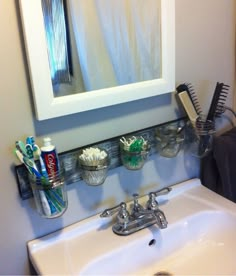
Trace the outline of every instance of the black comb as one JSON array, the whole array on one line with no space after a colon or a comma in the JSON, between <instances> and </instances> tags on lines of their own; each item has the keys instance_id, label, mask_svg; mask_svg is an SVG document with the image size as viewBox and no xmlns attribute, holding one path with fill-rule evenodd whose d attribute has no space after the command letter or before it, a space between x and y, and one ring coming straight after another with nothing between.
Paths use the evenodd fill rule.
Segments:
<instances>
[{"instance_id":1,"label":"black comb","mask_svg":"<svg viewBox=\"0 0 236 276\"><path fill-rule=\"evenodd\" d=\"M179 84L178 89L181 91L185 91L187 92L192 103L194 107L197 114L198 115L202 114L202 112L201 107L199 103L198 98L194 89L191 83L185 83L180 85Z\"/></svg>"},{"instance_id":2,"label":"black comb","mask_svg":"<svg viewBox=\"0 0 236 276\"><path fill-rule=\"evenodd\" d=\"M217 82L214 93L211 103L209 111L207 116L207 120L214 120L214 118L222 116L220 115L225 112L225 103L227 98L228 92L230 86L223 83L221 83Z\"/></svg>"}]
</instances>

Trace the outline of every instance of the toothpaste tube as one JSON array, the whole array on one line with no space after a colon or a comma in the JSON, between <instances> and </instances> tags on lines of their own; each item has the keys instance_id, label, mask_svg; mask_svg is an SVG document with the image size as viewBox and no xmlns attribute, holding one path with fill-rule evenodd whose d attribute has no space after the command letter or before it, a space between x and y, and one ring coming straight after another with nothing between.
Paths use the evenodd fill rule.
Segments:
<instances>
[{"instance_id":1,"label":"toothpaste tube","mask_svg":"<svg viewBox=\"0 0 236 276\"><path fill-rule=\"evenodd\" d=\"M59 161L55 146L51 144L51 138L47 137L43 139L44 144L42 148L41 146L41 155L43 160L49 177L53 177L57 175L59 171Z\"/></svg>"}]
</instances>

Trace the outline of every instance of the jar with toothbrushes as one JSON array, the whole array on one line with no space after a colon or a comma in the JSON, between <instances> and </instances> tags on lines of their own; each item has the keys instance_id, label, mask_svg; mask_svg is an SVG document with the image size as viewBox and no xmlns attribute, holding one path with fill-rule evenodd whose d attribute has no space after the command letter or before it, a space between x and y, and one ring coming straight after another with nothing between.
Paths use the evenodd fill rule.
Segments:
<instances>
[{"instance_id":1,"label":"jar with toothbrushes","mask_svg":"<svg viewBox=\"0 0 236 276\"><path fill-rule=\"evenodd\" d=\"M66 211L68 204L66 189L63 172L60 168L58 155L56 149L55 145L53 145L50 137L45 137L43 140L43 145L39 151L40 155L39 154L42 175L44 176L43 180L38 178L34 179L33 183L30 184L37 184L32 186L34 194L43 190L45 194L50 207L51 213L48 215L46 215L42 212L40 212L43 217L52 218L60 216Z\"/></svg>"},{"instance_id":2,"label":"jar with toothbrushes","mask_svg":"<svg viewBox=\"0 0 236 276\"><path fill-rule=\"evenodd\" d=\"M61 216L66 210L68 205L67 200L66 186L64 180L64 176L62 171L59 167L59 163L57 153L54 145L51 144L51 138L45 138L44 145L41 149L36 145L32 136L28 136L26 140L26 144L20 141L16 141L16 146L15 153L21 162L25 165L28 170L29 174L29 179L30 183L33 193L37 211L42 217L47 218L55 218ZM40 162L35 162L38 160Z\"/></svg>"}]
</instances>

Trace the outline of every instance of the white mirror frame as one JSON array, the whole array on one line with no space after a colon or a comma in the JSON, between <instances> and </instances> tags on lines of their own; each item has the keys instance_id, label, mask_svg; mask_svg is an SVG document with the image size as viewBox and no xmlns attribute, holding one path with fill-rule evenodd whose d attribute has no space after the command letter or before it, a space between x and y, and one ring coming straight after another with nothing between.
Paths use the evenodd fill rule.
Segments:
<instances>
[{"instance_id":1,"label":"white mirror frame","mask_svg":"<svg viewBox=\"0 0 236 276\"><path fill-rule=\"evenodd\" d=\"M41 0L20 0L20 5L27 56L36 114L38 120L43 120L85 111L127 102L171 92L175 91L175 0L161 0L161 36L162 74L162 78L148 81L141 82L125 85L93 91L58 97L54 97L53 89L50 74L46 41L42 10L41 4Z\"/></svg>"}]
</instances>

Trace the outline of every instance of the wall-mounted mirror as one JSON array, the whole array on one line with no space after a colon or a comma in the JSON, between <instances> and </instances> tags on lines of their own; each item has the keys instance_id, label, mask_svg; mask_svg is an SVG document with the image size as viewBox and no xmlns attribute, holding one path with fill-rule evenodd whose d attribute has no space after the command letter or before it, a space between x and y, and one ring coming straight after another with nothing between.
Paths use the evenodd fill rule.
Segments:
<instances>
[{"instance_id":1,"label":"wall-mounted mirror","mask_svg":"<svg viewBox=\"0 0 236 276\"><path fill-rule=\"evenodd\" d=\"M113 105L149 97L171 92L175 89L175 13L174 0L44 0L20 0L20 4L27 55L32 86L37 119L42 120ZM59 43L59 58L66 57L66 64L65 68L68 76L55 81L55 69L52 65L52 55L57 62L58 58L49 51L53 42L52 38ZM59 20L60 16L53 14L53 7L58 13L59 7L62 11L63 23L61 26ZM56 37L56 31L48 24L53 20L57 20L55 25L59 31ZM53 4L61 3L60 7Z\"/></svg>"}]
</instances>

